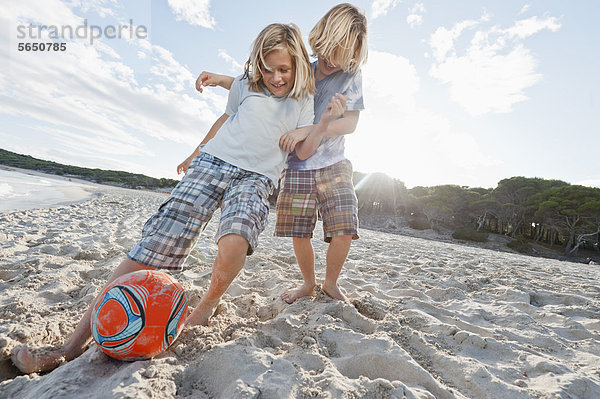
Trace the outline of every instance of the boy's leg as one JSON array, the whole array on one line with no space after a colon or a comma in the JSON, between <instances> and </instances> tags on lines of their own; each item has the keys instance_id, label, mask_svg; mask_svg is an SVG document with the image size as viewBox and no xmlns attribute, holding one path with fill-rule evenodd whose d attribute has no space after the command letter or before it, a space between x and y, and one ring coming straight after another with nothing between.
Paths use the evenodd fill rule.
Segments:
<instances>
[{"instance_id":1,"label":"boy's leg","mask_svg":"<svg viewBox=\"0 0 600 399\"><path fill-rule=\"evenodd\" d=\"M82 317L73 333L67 340L63 346L53 351L38 355L30 352L26 346L18 346L13 349L11 357L14 364L24 373L28 373L48 371L57 367L65 361L69 361L81 355L87 348L92 336L91 332L90 323L93 306L98 298L96 297ZM112 274L100 292L102 292L112 281L125 274L140 270L152 270L153 268L147 266L126 258Z\"/></svg>"},{"instance_id":2,"label":"boy's leg","mask_svg":"<svg viewBox=\"0 0 600 399\"><path fill-rule=\"evenodd\" d=\"M281 190L278 196L276 208L277 214L277 219L275 231L275 236L284 237L292 237L295 255L303 277L303 284L285 291L281 296L284 301L291 304L300 297L313 295L316 284L314 265L314 252L311 241L313 231L316 224L316 203L315 170L300 170L286 169L281 182Z\"/></svg>"},{"instance_id":3,"label":"boy's leg","mask_svg":"<svg viewBox=\"0 0 600 399\"><path fill-rule=\"evenodd\" d=\"M326 271L325 280L322 286L324 292L333 298L346 301L346 298L337 285L337 281L348 254L353 236L351 235L334 236L332 239L327 252L326 261Z\"/></svg>"},{"instance_id":4,"label":"boy's leg","mask_svg":"<svg viewBox=\"0 0 600 399\"><path fill-rule=\"evenodd\" d=\"M196 237L211 217L213 211L217 208L223 191L229 170L233 168L212 157L206 155L193 159L185 176L173 191L169 198L147 222L142 230L142 238L129 253L127 258L118 266L100 292L113 281L124 274L140 270L151 270L155 268L178 269L189 253ZM61 348L42 355L34 355L25 347L16 347L12 354L13 363L22 371L28 373L52 370L65 361L69 361L83 353L91 338L90 324L92 305L88 309L78 324L73 334Z\"/></svg>"},{"instance_id":5,"label":"boy's leg","mask_svg":"<svg viewBox=\"0 0 600 399\"><path fill-rule=\"evenodd\" d=\"M293 244L294 250L303 278L303 284L300 286L286 290L282 295L282 299L289 304L293 303L298 298L312 295L314 292L314 288L316 285L315 269L314 260L314 250L311 242L311 238L303 238L293 237Z\"/></svg>"},{"instance_id":6,"label":"boy's leg","mask_svg":"<svg viewBox=\"0 0 600 399\"><path fill-rule=\"evenodd\" d=\"M325 241L330 243L326 258L326 273L325 280L322 286L323 291L332 297L343 301L347 299L338 287L337 282L343 266L345 262L353 239L358 239L358 203L352 181L352 166L349 161L345 160L322 169L317 173L318 201L318 206L323 218L323 226L325 237Z\"/></svg>"},{"instance_id":7,"label":"boy's leg","mask_svg":"<svg viewBox=\"0 0 600 399\"><path fill-rule=\"evenodd\" d=\"M211 282L207 292L203 296L199 305L190 316L187 323L191 325L207 325L209 319L222 296L243 267L247 256L252 254L258 243L258 236L266 227L269 210L268 196L273 186L271 181L267 177L251 172L236 168L236 172L223 197L221 208L221 217L217 234L218 253L213 266Z\"/></svg>"},{"instance_id":8,"label":"boy's leg","mask_svg":"<svg viewBox=\"0 0 600 399\"><path fill-rule=\"evenodd\" d=\"M244 265L248 248L248 241L242 236L235 234L229 234L222 237L218 242L218 252L213 265L211 281L208 290L203 296L199 304L187 319L187 324L192 325L207 325L209 319L212 315L220 299L232 282L242 269Z\"/></svg>"}]
</instances>

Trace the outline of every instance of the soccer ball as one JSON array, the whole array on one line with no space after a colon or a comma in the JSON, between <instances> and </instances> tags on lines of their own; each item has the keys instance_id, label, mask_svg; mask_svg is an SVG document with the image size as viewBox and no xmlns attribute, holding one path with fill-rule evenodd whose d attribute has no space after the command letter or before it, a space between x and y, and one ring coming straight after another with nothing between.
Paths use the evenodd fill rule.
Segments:
<instances>
[{"instance_id":1,"label":"soccer ball","mask_svg":"<svg viewBox=\"0 0 600 399\"><path fill-rule=\"evenodd\" d=\"M143 270L123 275L111 283L102 293L93 308L91 323L92 336L97 345L108 355L116 359L130 361L152 358L167 349L175 340L182 329L187 313L187 300L183 289L175 279L168 274L158 271Z\"/></svg>"}]
</instances>

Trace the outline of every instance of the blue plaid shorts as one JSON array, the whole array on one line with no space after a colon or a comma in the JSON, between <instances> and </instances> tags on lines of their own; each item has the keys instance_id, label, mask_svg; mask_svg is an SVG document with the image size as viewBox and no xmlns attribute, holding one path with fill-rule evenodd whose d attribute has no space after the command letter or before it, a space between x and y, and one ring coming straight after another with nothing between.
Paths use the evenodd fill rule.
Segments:
<instances>
[{"instance_id":1,"label":"blue plaid shorts","mask_svg":"<svg viewBox=\"0 0 600 399\"><path fill-rule=\"evenodd\" d=\"M247 255L251 255L258 244L258 236L266 228L269 209L268 197L273 188L273 184L269 178L260 174L241 169L209 154L203 153L191 162L187 172L168 198L145 224L142 230L142 238L128 254L129 259L159 269L181 270L183 263L193 247L199 234L206 226L217 208L221 206L221 217L215 241L228 234L237 234L245 238L249 244Z\"/></svg>"}]
</instances>

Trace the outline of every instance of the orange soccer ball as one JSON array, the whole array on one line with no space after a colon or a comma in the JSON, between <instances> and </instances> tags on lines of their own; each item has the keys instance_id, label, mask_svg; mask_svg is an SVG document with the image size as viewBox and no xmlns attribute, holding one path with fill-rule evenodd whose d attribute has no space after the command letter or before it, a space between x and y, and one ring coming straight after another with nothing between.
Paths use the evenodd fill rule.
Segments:
<instances>
[{"instance_id":1,"label":"orange soccer ball","mask_svg":"<svg viewBox=\"0 0 600 399\"><path fill-rule=\"evenodd\" d=\"M123 275L111 283L102 293L93 308L91 328L94 341L106 354L116 359L129 361L152 358L167 349L175 340L182 329L187 313L187 300L182 287L172 276L163 272L143 270Z\"/></svg>"}]
</instances>

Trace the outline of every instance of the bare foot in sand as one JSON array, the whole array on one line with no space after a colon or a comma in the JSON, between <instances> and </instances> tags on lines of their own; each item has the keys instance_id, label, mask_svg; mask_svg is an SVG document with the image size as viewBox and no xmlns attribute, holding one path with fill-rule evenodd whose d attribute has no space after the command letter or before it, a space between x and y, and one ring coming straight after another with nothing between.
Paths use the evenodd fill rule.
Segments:
<instances>
[{"instance_id":1,"label":"bare foot in sand","mask_svg":"<svg viewBox=\"0 0 600 399\"><path fill-rule=\"evenodd\" d=\"M15 366L24 373L28 374L36 372L37 373L52 370L65 362L65 357L63 351L59 350L54 350L49 352L37 354L32 354L26 346L16 346L11 353L11 359Z\"/></svg>"},{"instance_id":2,"label":"bare foot in sand","mask_svg":"<svg viewBox=\"0 0 600 399\"><path fill-rule=\"evenodd\" d=\"M285 291L281 296L284 301L289 304L293 303L298 298L306 296L310 296L314 294L314 289L317 284L309 285L304 284L294 289L291 288Z\"/></svg>"},{"instance_id":3,"label":"bare foot in sand","mask_svg":"<svg viewBox=\"0 0 600 399\"><path fill-rule=\"evenodd\" d=\"M188 326L194 326L199 325L208 326L208 322L210 317L214 314L215 309L219 302L219 299L215 302L200 302L200 303L193 312L189 314L185 323Z\"/></svg>"},{"instance_id":4,"label":"bare foot in sand","mask_svg":"<svg viewBox=\"0 0 600 399\"><path fill-rule=\"evenodd\" d=\"M346 302L348 301L348 299L342 292L336 284L332 286L327 285L324 283L321 288L323 292L332 298L337 299L341 301Z\"/></svg>"}]
</instances>

